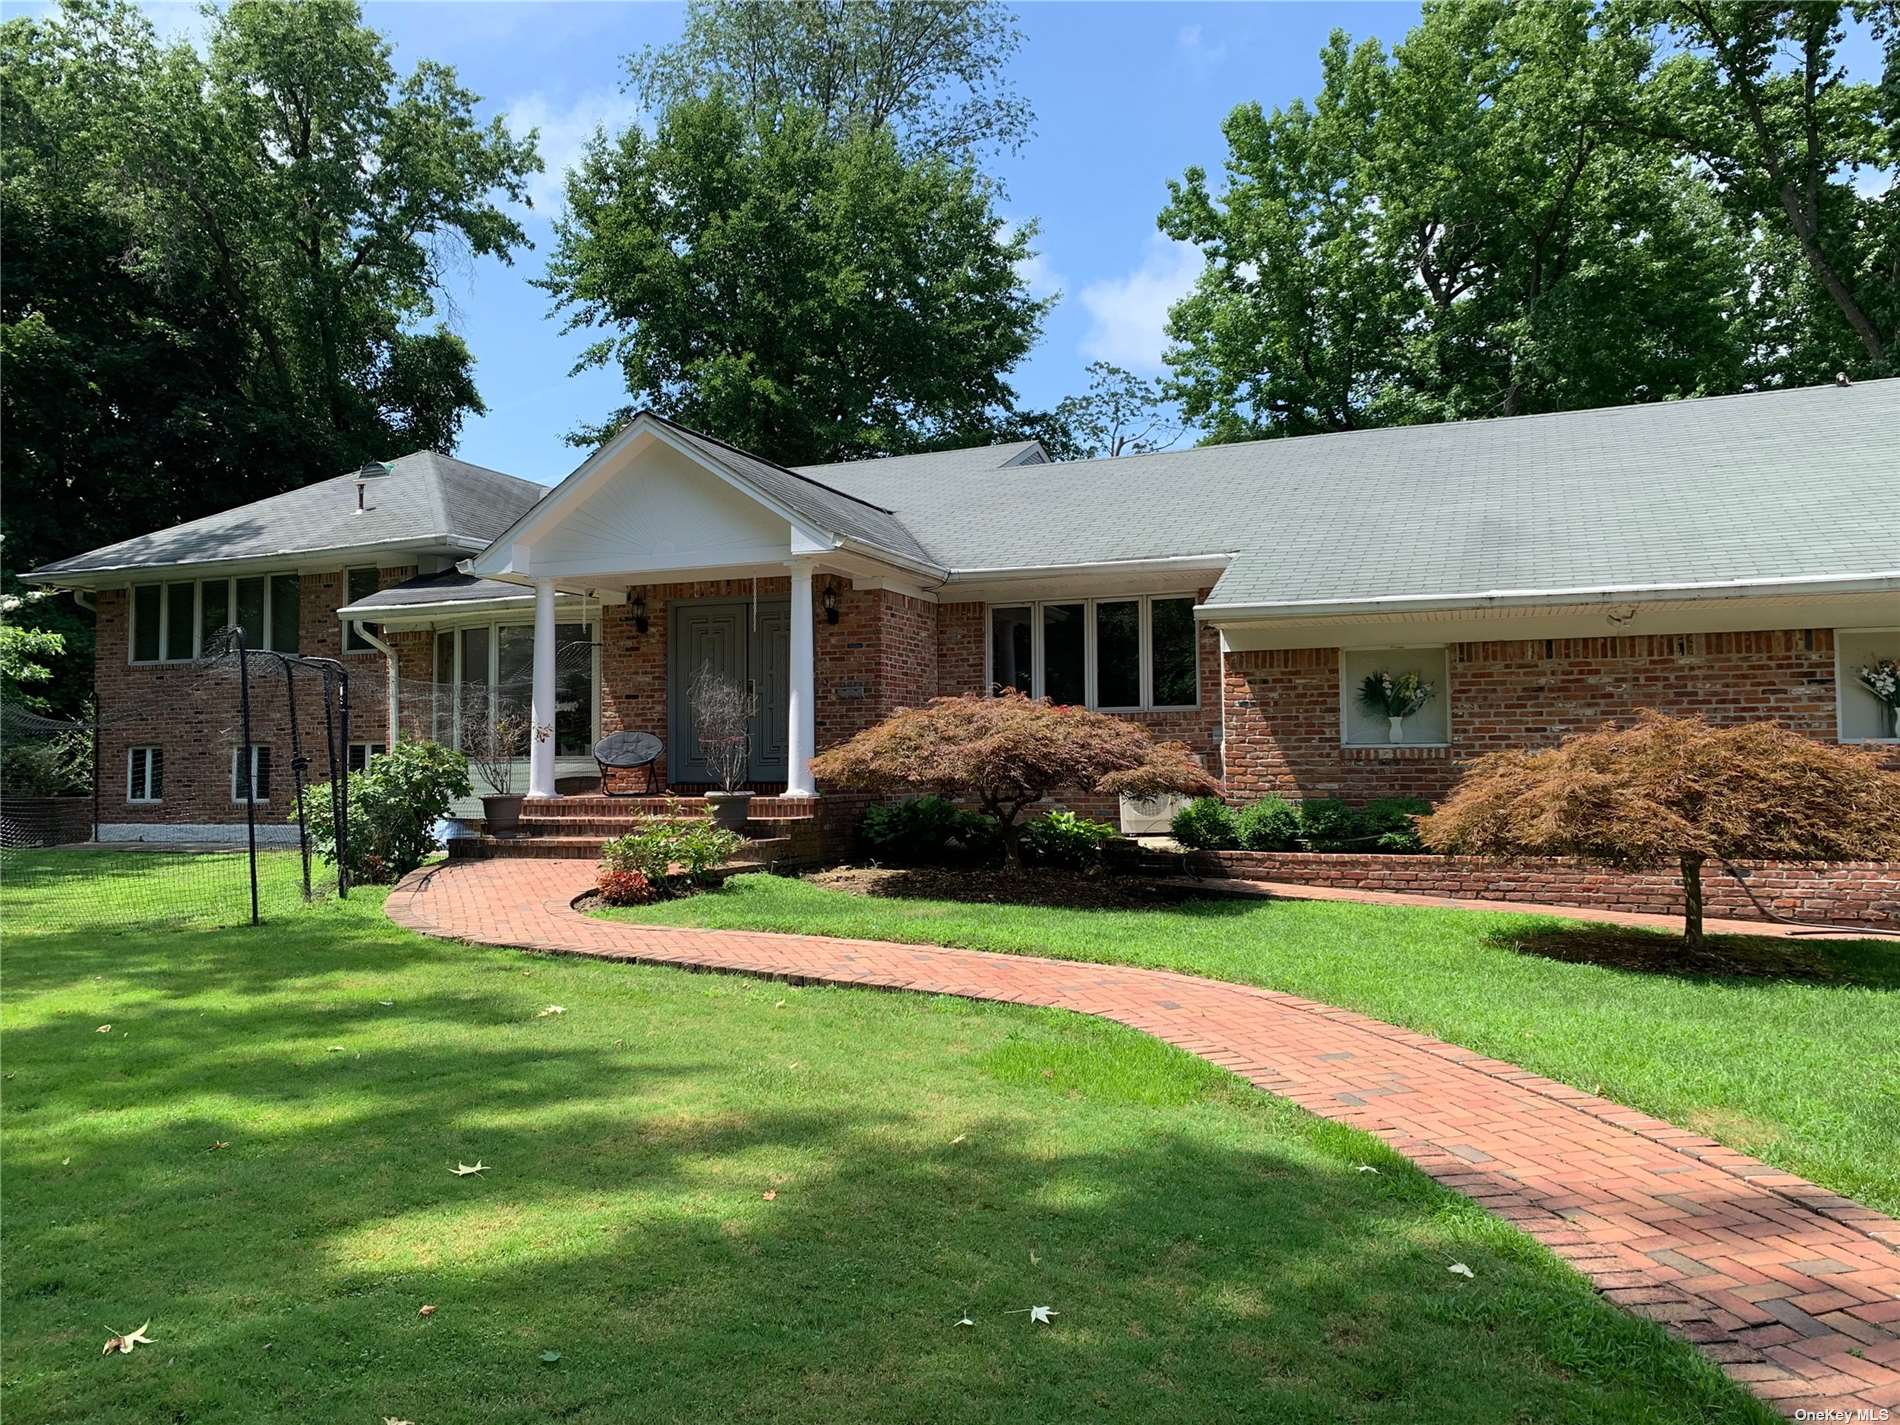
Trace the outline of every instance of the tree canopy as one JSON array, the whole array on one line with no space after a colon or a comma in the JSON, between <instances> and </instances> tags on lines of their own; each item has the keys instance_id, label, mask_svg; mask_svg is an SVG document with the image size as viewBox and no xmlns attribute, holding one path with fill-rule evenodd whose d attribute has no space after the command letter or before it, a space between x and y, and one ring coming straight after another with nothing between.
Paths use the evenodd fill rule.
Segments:
<instances>
[{"instance_id":1,"label":"tree canopy","mask_svg":"<svg viewBox=\"0 0 1900 1425\"><path fill-rule=\"evenodd\" d=\"M1432 850L1510 859L1532 856L1571 856L1623 868L1678 864L1684 879L1687 940L1702 943L1701 867L1707 859L1879 859L1900 855L1900 774L1884 770L1878 750L1821 743L1772 722L1715 727L1698 718L1646 713L1635 725L1570 736L1554 749L1494 752L1475 759L1450 796L1420 826Z\"/></svg>"},{"instance_id":2,"label":"tree canopy","mask_svg":"<svg viewBox=\"0 0 1900 1425\"><path fill-rule=\"evenodd\" d=\"M829 461L991 439L1014 409L1015 393L1004 377L1034 346L1048 302L1030 297L1018 267L1031 254L1032 224L1007 229L994 209L992 189L973 168L935 155L906 156L889 129L862 126L835 135L817 110L791 107L763 116L718 91L673 103L650 136L634 125L614 139L598 136L572 171L545 285L573 327L608 333L587 349L580 366L618 363L635 403L572 437L578 445L597 443L642 406L785 464Z\"/></svg>"},{"instance_id":3,"label":"tree canopy","mask_svg":"<svg viewBox=\"0 0 1900 1425\"><path fill-rule=\"evenodd\" d=\"M1183 435L1185 427L1172 413L1158 384L1107 361L1094 361L1087 366L1088 391L1063 398L1045 419L1055 428L1041 433L1053 459L1093 459L1154 452L1169 447Z\"/></svg>"},{"instance_id":4,"label":"tree canopy","mask_svg":"<svg viewBox=\"0 0 1900 1425\"><path fill-rule=\"evenodd\" d=\"M1027 139L1032 121L1031 109L1004 74L1022 42L1015 15L997 0L689 0L682 37L672 45L649 48L628 61L631 84L655 113L720 89L744 110L771 119L800 109L813 111L828 134L840 138L858 127L889 128L906 151L967 159L988 148L1015 150Z\"/></svg>"},{"instance_id":5,"label":"tree canopy","mask_svg":"<svg viewBox=\"0 0 1900 1425\"><path fill-rule=\"evenodd\" d=\"M1434 6L1393 51L1335 33L1323 53L1319 95L1271 112L1243 105L1224 124L1229 153L1222 186L1194 167L1172 185L1161 228L1202 248L1206 267L1170 317L1175 390L1187 415L1215 440L1584 408L1885 372L1900 304L1900 198L1854 186L1894 160L1900 65L1885 11L1861 5L1887 46L1887 83L1850 83L1838 64L1845 4L1761 5L1700 0L1560 0L1533 6L1466 0Z\"/></svg>"},{"instance_id":6,"label":"tree canopy","mask_svg":"<svg viewBox=\"0 0 1900 1425\"><path fill-rule=\"evenodd\" d=\"M505 203L526 200L525 177L541 165L533 144L474 118L475 99L446 67L425 60L404 76L351 0L239 0L213 15L203 53L184 42L163 48L139 11L115 0L70 0L55 15L0 25L0 100L8 115L0 163L9 239L0 342L5 358L5 563L12 570L245 502L411 448L452 446L464 417L482 410L467 346L441 321L450 268L473 255L507 258L526 238Z\"/></svg>"}]
</instances>

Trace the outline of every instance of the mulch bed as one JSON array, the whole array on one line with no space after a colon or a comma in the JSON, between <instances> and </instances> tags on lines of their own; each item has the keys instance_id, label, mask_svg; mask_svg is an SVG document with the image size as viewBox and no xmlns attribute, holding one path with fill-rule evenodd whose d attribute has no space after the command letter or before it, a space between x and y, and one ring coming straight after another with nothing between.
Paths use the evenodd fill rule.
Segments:
<instances>
[{"instance_id":1,"label":"mulch bed","mask_svg":"<svg viewBox=\"0 0 1900 1425\"><path fill-rule=\"evenodd\" d=\"M997 868L860 867L846 865L807 874L803 879L825 888L860 895L888 898L949 900L969 903L1031 905L1076 909L1137 909L1172 904L1198 892L1194 886L1167 887L1132 878L1046 869L1012 872Z\"/></svg>"}]
</instances>

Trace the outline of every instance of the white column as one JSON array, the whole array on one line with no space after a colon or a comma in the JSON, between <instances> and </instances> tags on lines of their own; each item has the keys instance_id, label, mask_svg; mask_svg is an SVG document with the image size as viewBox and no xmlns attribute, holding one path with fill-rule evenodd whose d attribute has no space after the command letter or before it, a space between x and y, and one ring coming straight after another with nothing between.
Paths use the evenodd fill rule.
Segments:
<instances>
[{"instance_id":1,"label":"white column","mask_svg":"<svg viewBox=\"0 0 1900 1425\"><path fill-rule=\"evenodd\" d=\"M556 624L555 619L555 589L552 580L536 580L531 709L533 728L530 745L530 774L528 795L539 798L556 796L554 724L556 714L555 661Z\"/></svg>"},{"instance_id":2,"label":"white column","mask_svg":"<svg viewBox=\"0 0 1900 1425\"><path fill-rule=\"evenodd\" d=\"M812 567L808 561L797 561L791 565L789 661L789 762L786 795L790 797L808 797L816 794L810 762L815 754L815 641Z\"/></svg>"}]
</instances>

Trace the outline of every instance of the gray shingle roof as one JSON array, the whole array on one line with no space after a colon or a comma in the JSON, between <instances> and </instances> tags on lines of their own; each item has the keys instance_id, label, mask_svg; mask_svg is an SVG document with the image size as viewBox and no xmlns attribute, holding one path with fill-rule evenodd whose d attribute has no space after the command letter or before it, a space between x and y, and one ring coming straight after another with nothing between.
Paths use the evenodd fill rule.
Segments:
<instances>
[{"instance_id":1,"label":"gray shingle roof","mask_svg":"<svg viewBox=\"0 0 1900 1425\"><path fill-rule=\"evenodd\" d=\"M381 544L430 544L474 550L490 541L547 492L545 486L424 450L388 462L389 474L369 481L367 509L358 513L353 472L43 566L33 576L45 578L206 562L265 558Z\"/></svg>"},{"instance_id":2,"label":"gray shingle roof","mask_svg":"<svg viewBox=\"0 0 1900 1425\"><path fill-rule=\"evenodd\" d=\"M963 571L1232 552L1235 556L1208 602L1227 605L1800 578L1900 572L1900 378L1855 384L1548 415L1251 442L1116 459L1001 468L959 467L952 478L890 479L896 461L826 467L826 482L887 505L941 564Z\"/></svg>"},{"instance_id":3,"label":"gray shingle roof","mask_svg":"<svg viewBox=\"0 0 1900 1425\"><path fill-rule=\"evenodd\" d=\"M345 607L349 610L375 609L392 613L408 607L501 599L531 601L533 590L521 584L483 578L451 570L417 576L369 595Z\"/></svg>"}]
</instances>

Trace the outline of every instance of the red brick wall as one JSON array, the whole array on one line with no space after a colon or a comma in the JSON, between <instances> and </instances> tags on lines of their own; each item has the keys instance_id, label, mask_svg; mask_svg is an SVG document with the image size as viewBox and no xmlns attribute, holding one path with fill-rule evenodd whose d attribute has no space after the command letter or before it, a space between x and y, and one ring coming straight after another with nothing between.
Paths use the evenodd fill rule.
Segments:
<instances>
[{"instance_id":1,"label":"red brick wall","mask_svg":"<svg viewBox=\"0 0 1900 1425\"><path fill-rule=\"evenodd\" d=\"M1833 631L1815 629L1712 634L1660 635L1453 644L1448 650L1449 748L1341 747L1338 649L1271 650L1230 655L1224 680L1227 709L1226 776L1234 796L1342 797L1354 803L1389 796L1441 797L1456 780L1461 760L1501 748L1549 746L1571 732L1592 729L1611 719L1627 720L1646 707L1728 723L1774 718L1819 739L1836 737Z\"/></svg>"},{"instance_id":2,"label":"red brick wall","mask_svg":"<svg viewBox=\"0 0 1900 1425\"><path fill-rule=\"evenodd\" d=\"M129 591L116 589L97 595L95 674L101 711L100 816L104 823L243 823L245 809L231 798L232 751L242 742L238 682L233 668L203 668L191 663L133 664L129 662ZM384 741L387 733L386 660L377 652L343 654L336 609L347 602L342 571L300 575L300 651L308 656L341 658L351 675L352 741ZM270 803L258 806L259 825L276 825L288 816L293 803L291 717L282 674L263 660L252 660L252 741L271 748ZM314 676L299 674L297 713L302 746L311 760L307 781L327 779L328 771L323 754L323 711ZM136 804L126 801L127 755L132 746L163 748L163 800ZM379 569L379 588L414 577L414 566Z\"/></svg>"},{"instance_id":3,"label":"red brick wall","mask_svg":"<svg viewBox=\"0 0 1900 1425\"><path fill-rule=\"evenodd\" d=\"M1675 871L1624 872L1553 859L1506 865L1465 857L1279 852L1194 853L1190 863L1200 873L1340 888L1680 915L1683 909L1681 880ZM1737 862L1749 888L1764 907L1785 918L1885 928L1900 928L1900 862L1804 863ZM1705 914L1712 918L1764 920L1749 894L1726 871L1712 865L1703 874Z\"/></svg>"}]
</instances>

